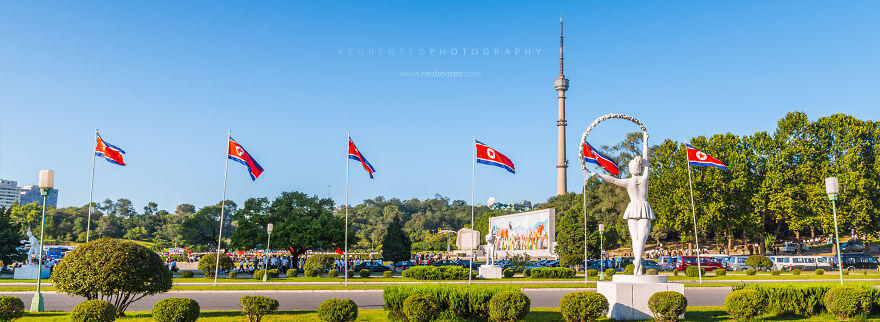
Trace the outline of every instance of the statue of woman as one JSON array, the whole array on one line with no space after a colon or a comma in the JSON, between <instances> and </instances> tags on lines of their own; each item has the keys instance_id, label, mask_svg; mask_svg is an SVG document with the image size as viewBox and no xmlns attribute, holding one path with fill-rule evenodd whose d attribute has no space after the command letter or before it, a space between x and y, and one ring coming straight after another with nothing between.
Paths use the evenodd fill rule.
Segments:
<instances>
[{"instance_id":1,"label":"statue of woman","mask_svg":"<svg viewBox=\"0 0 880 322\"><path fill-rule=\"evenodd\" d=\"M632 248L634 257L635 275L642 275L642 265L641 260L651 227L651 221L656 217L647 201L649 170L647 135L645 133L645 144L643 144L643 152L641 156L637 156L629 162L628 167L631 175L630 178L622 179L603 174L597 174L590 171L586 170L590 176L597 176L601 178L605 181L626 188L630 199L630 201L623 215L623 219L627 220L629 230L632 240Z\"/></svg>"}]
</instances>

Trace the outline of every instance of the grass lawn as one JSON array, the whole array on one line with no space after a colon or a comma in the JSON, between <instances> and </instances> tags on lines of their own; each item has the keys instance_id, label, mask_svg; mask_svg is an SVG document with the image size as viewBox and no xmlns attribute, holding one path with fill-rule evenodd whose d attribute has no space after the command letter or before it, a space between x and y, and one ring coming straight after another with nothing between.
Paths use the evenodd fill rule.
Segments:
<instances>
[{"instance_id":1,"label":"grass lawn","mask_svg":"<svg viewBox=\"0 0 880 322\"><path fill-rule=\"evenodd\" d=\"M685 321L726 321L730 319L723 307L710 306L708 307L689 307L685 316ZM264 316L263 321L319 321L315 311L279 311L274 314ZM244 321L248 320L238 311L206 311L201 313L199 321ZM558 309L539 308L531 310L524 321L563 321ZM36 314L26 313L24 317L18 321L69 321L69 312L46 312ZM773 321L838 321L833 316L825 314L810 317L790 316L764 316L762 320ZM357 321L388 321L385 310L377 309L360 310ZM140 321L147 322L153 320L148 312L129 312L126 317L117 319L123 321ZM880 321L880 315L873 315L868 317L866 321ZM601 321L610 321L606 318Z\"/></svg>"}]
</instances>

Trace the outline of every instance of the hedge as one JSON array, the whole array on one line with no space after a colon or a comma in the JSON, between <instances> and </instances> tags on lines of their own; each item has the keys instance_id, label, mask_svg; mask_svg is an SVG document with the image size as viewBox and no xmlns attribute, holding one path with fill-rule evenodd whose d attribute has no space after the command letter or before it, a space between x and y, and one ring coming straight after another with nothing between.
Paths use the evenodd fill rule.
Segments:
<instances>
[{"instance_id":1,"label":"hedge","mask_svg":"<svg viewBox=\"0 0 880 322\"><path fill-rule=\"evenodd\" d=\"M594 269L588 269L586 272L587 276L592 277L597 276L598 274L598 270Z\"/></svg>"},{"instance_id":2,"label":"hedge","mask_svg":"<svg viewBox=\"0 0 880 322\"><path fill-rule=\"evenodd\" d=\"M151 314L154 320L161 322L193 322L197 320L200 314L200 307L197 301L187 298L166 298L155 303L152 309Z\"/></svg>"},{"instance_id":3,"label":"hedge","mask_svg":"<svg viewBox=\"0 0 880 322\"><path fill-rule=\"evenodd\" d=\"M431 296L437 301L439 316L446 319L485 319L489 317L489 301L496 294L506 291L518 291L518 288L512 285L474 285L436 284L423 284L425 285L386 286L383 293L384 308L388 313L388 317L393 320L399 320L405 318L402 308L406 298L413 294L427 294Z\"/></svg>"},{"instance_id":4,"label":"hedge","mask_svg":"<svg viewBox=\"0 0 880 322\"><path fill-rule=\"evenodd\" d=\"M823 309L823 298L830 287L824 286L808 286L810 285L798 286L793 285L780 287L772 286L766 286L754 283L740 286L739 288L757 291L766 301L766 312L778 315L792 315L811 316L820 313Z\"/></svg>"},{"instance_id":5,"label":"hedge","mask_svg":"<svg viewBox=\"0 0 880 322\"><path fill-rule=\"evenodd\" d=\"M383 273L383 277L388 278L394 277L393 276L393 271L389 270L384 272Z\"/></svg>"},{"instance_id":6,"label":"hedge","mask_svg":"<svg viewBox=\"0 0 880 322\"><path fill-rule=\"evenodd\" d=\"M183 278L193 278L195 274L191 271L183 271L180 273L180 277Z\"/></svg>"},{"instance_id":7,"label":"hedge","mask_svg":"<svg viewBox=\"0 0 880 322\"><path fill-rule=\"evenodd\" d=\"M565 321L593 321L605 316L609 308L609 304L606 298L597 292L589 291L584 292L575 292L569 293L562 297L559 303L560 311Z\"/></svg>"},{"instance_id":8,"label":"hedge","mask_svg":"<svg viewBox=\"0 0 880 322\"><path fill-rule=\"evenodd\" d=\"M822 269L816 269L814 272L815 275L824 275L825 271Z\"/></svg>"},{"instance_id":9,"label":"hedge","mask_svg":"<svg viewBox=\"0 0 880 322\"><path fill-rule=\"evenodd\" d=\"M844 286L840 286L831 289L824 295L823 303L827 311L837 317L843 319L849 319L856 316L870 314L873 304L871 297L871 292L861 287Z\"/></svg>"},{"instance_id":10,"label":"hedge","mask_svg":"<svg viewBox=\"0 0 880 322\"><path fill-rule=\"evenodd\" d=\"M538 268L532 269L530 273L532 278L570 278L574 277L576 273L573 269L564 267L554 267L550 268Z\"/></svg>"},{"instance_id":11,"label":"hedge","mask_svg":"<svg viewBox=\"0 0 880 322\"><path fill-rule=\"evenodd\" d=\"M530 299L520 291L505 291L494 295L489 302L489 314L491 319L495 321L515 321L523 319L530 312Z\"/></svg>"},{"instance_id":12,"label":"hedge","mask_svg":"<svg viewBox=\"0 0 880 322\"><path fill-rule=\"evenodd\" d=\"M117 315L116 308L109 302L102 300L95 299L82 302L76 305L71 312L71 320L75 322L105 322L114 321Z\"/></svg>"},{"instance_id":13,"label":"hedge","mask_svg":"<svg viewBox=\"0 0 880 322\"><path fill-rule=\"evenodd\" d=\"M504 279L505 278L510 278L514 277L515 273L515 270L511 269L505 269L502 271Z\"/></svg>"},{"instance_id":14,"label":"hedge","mask_svg":"<svg viewBox=\"0 0 880 322\"><path fill-rule=\"evenodd\" d=\"M715 275L716 276L726 276L727 270L723 269L717 269L714 271Z\"/></svg>"},{"instance_id":15,"label":"hedge","mask_svg":"<svg viewBox=\"0 0 880 322\"><path fill-rule=\"evenodd\" d=\"M437 319L439 308L437 301L434 297L428 294L421 294L417 293L409 296L403 301L402 311L408 322L429 322Z\"/></svg>"},{"instance_id":16,"label":"hedge","mask_svg":"<svg viewBox=\"0 0 880 322\"><path fill-rule=\"evenodd\" d=\"M358 315L358 308L355 302L350 299L331 298L324 301L320 304L317 312L318 316L322 321L331 322L343 322L356 320Z\"/></svg>"},{"instance_id":17,"label":"hedge","mask_svg":"<svg viewBox=\"0 0 880 322\"><path fill-rule=\"evenodd\" d=\"M0 296L0 321L10 321L21 317L23 314L25 308L22 300L16 297L8 296Z\"/></svg>"},{"instance_id":18,"label":"hedge","mask_svg":"<svg viewBox=\"0 0 880 322\"><path fill-rule=\"evenodd\" d=\"M799 269L794 269L793 271L792 269L792 274L796 276L801 275L802 271Z\"/></svg>"},{"instance_id":19,"label":"hedge","mask_svg":"<svg viewBox=\"0 0 880 322\"><path fill-rule=\"evenodd\" d=\"M248 318L248 322L260 322L263 316L278 309L279 304L276 299L263 296L244 296L240 298L239 305L242 311Z\"/></svg>"},{"instance_id":20,"label":"hedge","mask_svg":"<svg viewBox=\"0 0 880 322\"><path fill-rule=\"evenodd\" d=\"M747 289L742 289L731 292L725 299L725 307L729 315L740 320L750 320L763 314L767 306L767 300L761 293L755 290Z\"/></svg>"},{"instance_id":21,"label":"hedge","mask_svg":"<svg viewBox=\"0 0 880 322\"><path fill-rule=\"evenodd\" d=\"M746 271L746 275L750 275L751 276L756 275L757 271L754 269L747 269Z\"/></svg>"},{"instance_id":22,"label":"hedge","mask_svg":"<svg viewBox=\"0 0 880 322\"><path fill-rule=\"evenodd\" d=\"M677 321L679 317L684 314L688 305L687 299L680 293L672 291L655 292L648 300L648 305L656 321Z\"/></svg>"},{"instance_id":23,"label":"hedge","mask_svg":"<svg viewBox=\"0 0 880 322\"><path fill-rule=\"evenodd\" d=\"M319 273L317 270L307 269L305 269L304 272L304 276L307 277L318 277Z\"/></svg>"}]
</instances>

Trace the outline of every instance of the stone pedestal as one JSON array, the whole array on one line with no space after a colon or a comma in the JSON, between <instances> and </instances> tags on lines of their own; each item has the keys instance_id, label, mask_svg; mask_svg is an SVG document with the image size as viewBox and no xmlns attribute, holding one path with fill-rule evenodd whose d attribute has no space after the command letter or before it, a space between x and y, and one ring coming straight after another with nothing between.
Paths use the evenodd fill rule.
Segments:
<instances>
[{"instance_id":1,"label":"stone pedestal","mask_svg":"<svg viewBox=\"0 0 880 322\"><path fill-rule=\"evenodd\" d=\"M614 275L611 282L597 282L597 291L604 296L605 296L609 303L609 311L607 317L617 320L651 320L653 317L650 309L648 306L648 300L654 293L666 291L674 291L684 295L684 285L679 283L667 283L667 276L647 275L636 276L632 275Z\"/></svg>"},{"instance_id":2,"label":"stone pedestal","mask_svg":"<svg viewBox=\"0 0 880 322\"><path fill-rule=\"evenodd\" d=\"M13 279L37 279L38 270L37 265L33 264L29 265L24 265L20 267L14 269ZM43 266L42 269L42 279L48 279L50 276L50 271L47 267Z\"/></svg>"},{"instance_id":3,"label":"stone pedestal","mask_svg":"<svg viewBox=\"0 0 880 322\"><path fill-rule=\"evenodd\" d=\"M483 265L479 267L478 276L482 278L499 278L497 279L503 278L503 267L495 265Z\"/></svg>"}]
</instances>

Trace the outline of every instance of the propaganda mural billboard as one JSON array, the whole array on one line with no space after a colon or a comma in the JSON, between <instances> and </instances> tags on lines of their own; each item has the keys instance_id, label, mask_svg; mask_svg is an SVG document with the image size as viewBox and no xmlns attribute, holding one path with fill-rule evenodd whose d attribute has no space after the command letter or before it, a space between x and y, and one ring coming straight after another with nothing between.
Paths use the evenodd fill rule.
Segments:
<instances>
[{"instance_id":1,"label":"propaganda mural billboard","mask_svg":"<svg viewBox=\"0 0 880 322\"><path fill-rule=\"evenodd\" d=\"M532 257L554 257L553 246L555 242L555 209L545 209L489 218L489 227L495 236L494 248L497 260L517 254L527 254Z\"/></svg>"}]
</instances>

